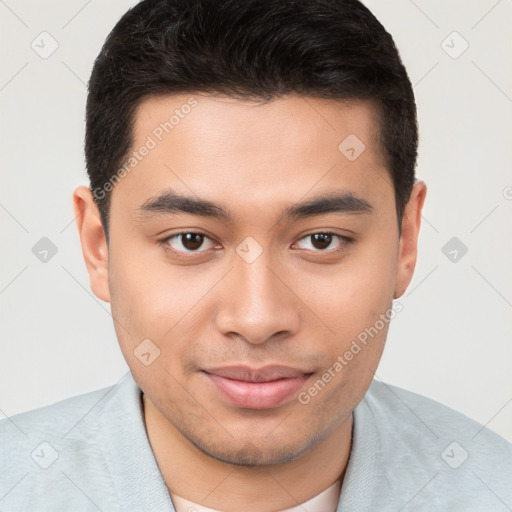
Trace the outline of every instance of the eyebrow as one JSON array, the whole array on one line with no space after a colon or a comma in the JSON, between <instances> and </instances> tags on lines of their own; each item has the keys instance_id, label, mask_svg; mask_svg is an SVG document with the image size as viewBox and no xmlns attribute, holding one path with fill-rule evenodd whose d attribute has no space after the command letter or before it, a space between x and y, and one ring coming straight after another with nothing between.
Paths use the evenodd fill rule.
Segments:
<instances>
[{"instance_id":1,"label":"eyebrow","mask_svg":"<svg viewBox=\"0 0 512 512\"><path fill-rule=\"evenodd\" d=\"M187 213L203 217L212 218L228 222L232 220L232 216L230 212L219 204L207 200L179 194L170 188L157 195L146 200L137 210L139 216L144 217L172 214ZM349 192L342 193L330 193L287 207L280 215L290 221L313 216L331 213L358 214L371 213L374 209L368 201Z\"/></svg>"}]
</instances>

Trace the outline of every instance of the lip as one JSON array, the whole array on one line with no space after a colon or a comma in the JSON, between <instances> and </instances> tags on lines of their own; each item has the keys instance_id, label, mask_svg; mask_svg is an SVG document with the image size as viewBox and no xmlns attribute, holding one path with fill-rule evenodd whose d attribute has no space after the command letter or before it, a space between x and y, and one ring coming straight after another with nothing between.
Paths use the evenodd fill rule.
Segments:
<instances>
[{"instance_id":1,"label":"lip","mask_svg":"<svg viewBox=\"0 0 512 512\"><path fill-rule=\"evenodd\" d=\"M259 369L255 369L245 366L232 366L202 370L205 375L219 393L233 405L241 408L256 409L268 409L278 407L295 395L298 391L311 376L311 372L306 372L289 367L273 365Z\"/></svg>"}]
</instances>

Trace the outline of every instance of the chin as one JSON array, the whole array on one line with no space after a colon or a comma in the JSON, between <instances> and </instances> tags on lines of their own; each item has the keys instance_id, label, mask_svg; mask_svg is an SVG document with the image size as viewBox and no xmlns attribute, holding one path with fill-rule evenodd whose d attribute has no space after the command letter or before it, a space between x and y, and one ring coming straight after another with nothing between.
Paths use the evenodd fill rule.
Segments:
<instances>
[{"instance_id":1,"label":"chin","mask_svg":"<svg viewBox=\"0 0 512 512\"><path fill-rule=\"evenodd\" d=\"M274 440L270 447L266 439L260 444L255 440L244 442L240 439L237 443L233 440L229 445L215 446L191 439L189 439L195 446L205 454L210 457L225 463L241 466L257 466L278 465L287 463L297 459L312 448L312 443L307 441L301 443L287 444ZM266 446L262 446L266 442Z\"/></svg>"}]
</instances>

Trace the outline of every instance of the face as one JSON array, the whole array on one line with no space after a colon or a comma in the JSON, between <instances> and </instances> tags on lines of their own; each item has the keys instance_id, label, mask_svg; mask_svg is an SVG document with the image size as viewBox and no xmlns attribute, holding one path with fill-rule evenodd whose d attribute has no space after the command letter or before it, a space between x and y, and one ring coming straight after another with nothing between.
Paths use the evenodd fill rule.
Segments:
<instances>
[{"instance_id":1,"label":"face","mask_svg":"<svg viewBox=\"0 0 512 512\"><path fill-rule=\"evenodd\" d=\"M148 399L175 428L205 454L233 464L277 464L296 459L335 432L347 420L369 386L381 356L390 319L396 314L391 302L403 293L412 276L421 199L416 203L414 217L399 238L393 186L379 146L376 112L368 102L347 103L291 96L264 104L204 95L183 95L146 100L136 112L132 158L112 190L108 255L98 228L82 234L82 244L93 246L89 254L107 256L88 263L92 288L97 296L110 302L121 349L134 377ZM98 226L98 216L91 215L83 222Z\"/></svg>"}]
</instances>

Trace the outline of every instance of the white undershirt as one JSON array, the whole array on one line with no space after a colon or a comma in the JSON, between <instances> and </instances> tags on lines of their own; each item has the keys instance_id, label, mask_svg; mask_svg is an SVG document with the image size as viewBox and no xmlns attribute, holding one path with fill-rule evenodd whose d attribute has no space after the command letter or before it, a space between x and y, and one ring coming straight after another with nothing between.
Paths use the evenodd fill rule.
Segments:
<instances>
[{"instance_id":1,"label":"white undershirt","mask_svg":"<svg viewBox=\"0 0 512 512\"><path fill-rule=\"evenodd\" d=\"M341 481L339 480L331 486L306 502L296 506L280 511L281 512L304 512L305 509L309 512L335 512L339 502L340 497ZM221 511L203 506L176 495L174 493L170 493L176 512L221 512Z\"/></svg>"}]
</instances>

